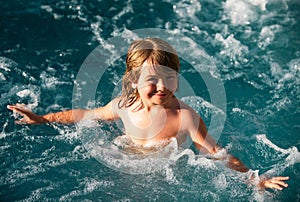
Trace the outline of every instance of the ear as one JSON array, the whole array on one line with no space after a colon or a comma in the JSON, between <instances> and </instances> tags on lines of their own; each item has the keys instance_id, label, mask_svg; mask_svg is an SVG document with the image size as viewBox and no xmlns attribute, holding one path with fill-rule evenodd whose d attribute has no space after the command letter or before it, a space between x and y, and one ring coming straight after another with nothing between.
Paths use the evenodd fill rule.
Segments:
<instances>
[{"instance_id":1,"label":"ear","mask_svg":"<svg viewBox=\"0 0 300 202\"><path fill-rule=\"evenodd\" d=\"M138 88L137 87L137 84L135 83L131 83L131 87L134 89Z\"/></svg>"}]
</instances>

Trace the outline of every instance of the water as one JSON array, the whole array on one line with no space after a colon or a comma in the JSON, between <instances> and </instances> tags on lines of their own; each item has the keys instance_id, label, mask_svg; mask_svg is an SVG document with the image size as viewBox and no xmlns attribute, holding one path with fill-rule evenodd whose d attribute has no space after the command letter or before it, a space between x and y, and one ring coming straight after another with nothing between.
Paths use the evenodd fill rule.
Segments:
<instances>
[{"instance_id":1,"label":"water","mask_svg":"<svg viewBox=\"0 0 300 202\"><path fill-rule=\"evenodd\" d=\"M299 140L300 26L300 5L298 0L271 0L257 1L253 0L201 1L171 0L157 1L85 1L77 0L43 1L1 1L0 68L1 117L0 122L1 181L0 195L1 201L172 201L299 201L300 195L299 178L300 144ZM116 148L105 149L113 146L109 143L121 132L119 124L107 125L103 123L80 130L75 126L52 125L34 126L14 125L14 114L6 110L6 105L14 103L26 103L31 109L40 114L72 108L74 103L73 90L78 73L84 61L94 49L100 45L99 54L111 59L118 54L118 50L110 46L109 39L120 36L130 42L135 38L134 29L156 28L168 33L173 46L182 53L182 76L193 89L193 95L184 95L185 88L181 89L180 96L200 113L218 142L252 169L253 173L290 176L289 187L283 191L268 190L261 193L256 187L244 182L249 174L241 174L227 169L221 164L208 159L197 153L193 147L183 150L171 144L165 156L151 156L146 160L124 155ZM111 93L116 87L124 69L124 56L112 63L103 61L108 67L98 87L95 100L90 100L91 104L102 105L111 99ZM214 102L212 92L205 77L224 86L227 103ZM223 117L226 113L224 128L211 121L217 117ZM125 169L134 169L138 174L129 174ZM181 43L176 43L179 34L183 35ZM104 159L101 153L114 158ZM95 139L94 147L87 147ZM195 60L191 61L187 60L186 55ZM197 64L197 59L201 58L201 64ZM151 168L156 172L146 172Z\"/></svg>"}]
</instances>

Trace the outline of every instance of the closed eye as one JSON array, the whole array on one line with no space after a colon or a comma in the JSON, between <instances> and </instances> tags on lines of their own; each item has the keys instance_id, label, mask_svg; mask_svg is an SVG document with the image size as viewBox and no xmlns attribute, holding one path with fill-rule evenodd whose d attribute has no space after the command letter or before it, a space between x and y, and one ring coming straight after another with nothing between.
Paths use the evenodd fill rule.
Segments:
<instances>
[{"instance_id":1,"label":"closed eye","mask_svg":"<svg viewBox=\"0 0 300 202\"><path fill-rule=\"evenodd\" d=\"M157 82L159 80L157 78L151 77L152 78L148 78L147 81L150 82Z\"/></svg>"},{"instance_id":2,"label":"closed eye","mask_svg":"<svg viewBox=\"0 0 300 202\"><path fill-rule=\"evenodd\" d=\"M175 79L177 77L175 76L167 76L166 79L171 80Z\"/></svg>"}]
</instances>

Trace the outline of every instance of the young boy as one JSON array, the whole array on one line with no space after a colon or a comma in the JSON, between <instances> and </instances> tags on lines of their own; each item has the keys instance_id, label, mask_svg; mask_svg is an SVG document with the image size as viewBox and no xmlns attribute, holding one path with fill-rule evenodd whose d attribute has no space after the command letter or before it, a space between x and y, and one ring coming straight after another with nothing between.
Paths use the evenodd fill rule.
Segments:
<instances>
[{"instance_id":1,"label":"young boy","mask_svg":"<svg viewBox=\"0 0 300 202\"><path fill-rule=\"evenodd\" d=\"M220 148L207 132L204 122L194 110L174 96L178 86L179 59L174 49L166 42L160 39L154 38L148 38L146 39L134 41L129 48L126 60L126 71L123 78L122 95L114 99L106 105L92 110L77 109L38 116L23 106L18 104L13 106L9 104L8 109L15 111L24 117L16 123L37 124L53 122L66 124L78 122L85 119L91 119L112 120L121 119L124 125L127 138L131 140L134 144L149 147L159 142L164 142L167 144L171 138L177 138L179 144L188 136L192 139L197 148L202 152L211 154L215 154ZM281 189L288 186L284 181L289 177L275 177L265 180L261 180L260 185L261 187ZM224 160L229 168L242 172L246 172L249 170L239 159L229 154Z\"/></svg>"}]
</instances>

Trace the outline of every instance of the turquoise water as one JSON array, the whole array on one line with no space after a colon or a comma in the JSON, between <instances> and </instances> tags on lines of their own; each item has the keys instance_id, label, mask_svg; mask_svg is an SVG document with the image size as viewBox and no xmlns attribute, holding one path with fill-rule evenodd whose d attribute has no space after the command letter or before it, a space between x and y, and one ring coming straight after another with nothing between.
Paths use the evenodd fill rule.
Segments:
<instances>
[{"instance_id":1,"label":"turquoise water","mask_svg":"<svg viewBox=\"0 0 300 202\"><path fill-rule=\"evenodd\" d=\"M144 1L89 1L77 0L41 1L1 1L0 36L0 91L1 95L0 140L1 164L0 201L274 201L299 201L300 197L299 111L300 57L300 3L296 0L266 0L188 1L184 0ZM88 127L65 126L55 124L39 126L14 125L14 114L5 109L7 104L24 103L36 113L41 114L72 108L78 104L76 98L84 95L77 86L84 87L80 76L88 60L95 53L96 66L105 71L101 77L96 75L96 90L93 98L86 101L86 107L100 106L110 100L117 88L124 69L123 47L142 33L164 37L177 49L182 61L182 85L178 97L194 107L201 115L218 143L242 160L254 173L290 176L289 187L283 191L267 190L263 192L245 181L250 174L241 174L226 168L220 163L212 161L197 153L192 145L189 149L176 148L176 144L170 145L162 155L150 156L144 159L136 156L126 156L110 143L123 131L120 124L99 123ZM111 39L122 38L117 47L111 46ZM95 76L91 73L86 78Z\"/></svg>"}]
</instances>

